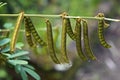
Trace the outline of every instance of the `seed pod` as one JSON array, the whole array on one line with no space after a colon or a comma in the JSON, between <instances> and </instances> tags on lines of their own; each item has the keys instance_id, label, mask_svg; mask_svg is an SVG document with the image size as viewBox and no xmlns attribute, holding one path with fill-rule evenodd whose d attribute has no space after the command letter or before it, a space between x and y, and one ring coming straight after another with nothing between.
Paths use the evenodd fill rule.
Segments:
<instances>
[{"instance_id":1,"label":"seed pod","mask_svg":"<svg viewBox=\"0 0 120 80\"><path fill-rule=\"evenodd\" d=\"M15 51L15 44L17 40L18 32L19 34L20 23L21 23L24 16L24 12L21 12L18 17L14 30L13 34L10 45L10 51L13 52Z\"/></svg>"},{"instance_id":2,"label":"seed pod","mask_svg":"<svg viewBox=\"0 0 120 80\"><path fill-rule=\"evenodd\" d=\"M67 29L67 25L66 27L67 23L65 18L63 18L62 24L62 28L61 41L61 51L63 58L64 62L69 63L69 61L66 49L66 38L67 34L66 36Z\"/></svg>"},{"instance_id":3,"label":"seed pod","mask_svg":"<svg viewBox=\"0 0 120 80\"><path fill-rule=\"evenodd\" d=\"M87 59L87 58L83 52L82 50L81 39L81 19L77 19L76 22L75 30L76 34L76 47L78 54L80 57L82 61L86 61Z\"/></svg>"},{"instance_id":4,"label":"seed pod","mask_svg":"<svg viewBox=\"0 0 120 80\"><path fill-rule=\"evenodd\" d=\"M29 18L31 17L25 17L29 25L30 30L32 34L35 41L41 45L39 46L46 46L46 44L39 35L36 30L33 24L31 19Z\"/></svg>"},{"instance_id":5,"label":"seed pod","mask_svg":"<svg viewBox=\"0 0 120 80\"><path fill-rule=\"evenodd\" d=\"M112 46L110 45L106 42L103 34L104 32L104 24L105 24L103 19L102 19L98 21L98 35L101 45L106 48L110 48ZM103 13L99 13L98 15L99 17L103 17L105 15Z\"/></svg>"},{"instance_id":6,"label":"seed pod","mask_svg":"<svg viewBox=\"0 0 120 80\"><path fill-rule=\"evenodd\" d=\"M75 40L76 38L75 34L74 34L71 26L70 19L68 18L64 19L66 20L67 32L67 33L72 40Z\"/></svg>"},{"instance_id":7,"label":"seed pod","mask_svg":"<svg viewBox=\"0 0 120 80\"><path fill-rule=\"evenodd\" d=\"M96 60L96 58L93 53L90 47L89 42L88 32L88 28L87 21L83 20L82 19L83 27L83 38L84 44L84 48L86 55L87 56L92 60Z\"/></svg>"},{"instance_id":8,"label":"seed pod","mask_svg":"<svg viewBox=\"0 0 120 80\"><path fill-rule=\"evenodd\" d=\"M57 57L55 53L54 45L53 40L52 28L51 24L49 20L46 20L47 32L47 37L48 47L48 51L50 55L50 56L52 59L56 64L60 64L60 62Z\"/></svg>"},{"instance_id":9,"label":"seed pod","mask_svg":"<svg viewBox=\"0 0 120 80\"><path fill-rule=\"evenodd\" d=\"M35 45L34 41L32 39L31 31L29 25L29 24L26 17L24 17L25 29L25 33L26 39L30 47L34 47Z\"/></svg>"},{"instance_id":10,"label":"seed pod","mask_svg":"<svg viewBox=\"0 0 120 80\"><path fill-rule=\"evenodd\" d=\"M72 40L75 40L76 38L76 37L72 29L71 23L69 18L65 18L65 22L66 22L65 26L67 27L67 33ZM64 13L64 16L68 16L67 13Z\"/></svg>"},{"instance_id":11,"label":"seed pod","mask_svg":"<svg viewBox=\"0 0 120 80\"><path fill-rule=\"evenodd\" d=\"M103 26L105 29L109 27L110 25L109 24L105 22L104 17L105 17L103 13L97 13L99 14L95 17L102 17L103 19L102 18L104 25Z\"/></svg>"}]
</instances>

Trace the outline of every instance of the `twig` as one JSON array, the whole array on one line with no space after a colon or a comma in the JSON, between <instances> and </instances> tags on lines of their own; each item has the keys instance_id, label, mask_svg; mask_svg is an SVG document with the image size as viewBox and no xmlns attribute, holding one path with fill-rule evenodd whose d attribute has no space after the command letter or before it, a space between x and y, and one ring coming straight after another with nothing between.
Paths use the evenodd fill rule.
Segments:
<instances>
[{"instance_id":1,"label":"twig","mask_svg":"<svg viewBox=\"0 0 120 80\"><path fill-rule=\"evenodd\" d=\"M9 32L11 30L7 29L0 29L0 32Z\"/></svg>"},{"instance_id":2,"label":"twig","mask_svg":"<svg viewBox=\"0 0 120 80\"><path fill-rule=\"evenodd\" d=\"M40 17L44 18L49 17L54 18L58 18L62 17L62 15L49 15L45 14L47 15L41 14L24 14L24 16L36 17ZM66 18L76 18L89 19L95 19L100 20L98 19L102 19L104 18L96 17L92 17L78 16L64 16ZM11 17L15 17L20 15L18 14L0 14L0 17L9 17L7 16ZM112 21L119 22L120 22L120 19L116 19L106 18L105 16L104 20Z\"/></svg>"}]
</instances>

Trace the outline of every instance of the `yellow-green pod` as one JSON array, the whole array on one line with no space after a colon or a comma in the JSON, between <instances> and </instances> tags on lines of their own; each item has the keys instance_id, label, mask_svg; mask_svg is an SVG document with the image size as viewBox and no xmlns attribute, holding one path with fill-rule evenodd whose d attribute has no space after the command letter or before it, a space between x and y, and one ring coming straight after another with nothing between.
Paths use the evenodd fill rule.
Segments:
<instances>
[{"instance_id":1,"label":"yellow-green pod","mask_svg":"<svg viewBox=\"0 0 120 80\"><path fill-rule=\"evenodd\" d=\"M78 54L80 57L82 61L86 61L87 59L87 58L83 52L82 50L81 37L81 19L77 19L76 22L75 30L76 34L76 47Z\"/></svg>"},{"instance_id":2,"label":"yellow-green pod","mask_svg":"<svg viewBox=\"0 0 120 80\"><path fill-rule=\"evenodd\" d=\"M35 45L34 41L33 43L31 32L28 21L27 20L25 16L24 18L25 30L25 36L28 43L30 47L34 47Z\"/></svg>"},{"instance_id":3,"label":"yellow-green pod","mask_svg":"<svg viewBox=\"0 0 120 80\"><path fill-rule=\"evenodd\" d=\"M64 62L69 63L69 61L66 49L66 38L67 34L66 36L67 32L67 25L66 27L67 22L66 24L66 20L67 19L63 18L62 23L62 27L61 40L61 51Z\"/></svg>"},{"instance_id":4,"label":"yellow-green pod","mask_svg":"<svg viewBox=\"0 0 120 80\"><path fill-rule=\"evenodd\" d=\"M103 19L102 19L98 21L98 35L101 45L106 48L110 48L112 46L110 45L106 42L103 34L104 32L104 25L105 23ZM105 15L103 13L99 13L98 16L99 17L103 17Z\"/></svg>"},{"instance_id":5,"label":"yellow-green pod","mask_svg":"<svg viewBox=\"0 0 120 80\"><path fill-rule=\"evenodd\" d=\"M47 45L46 42L44 42L37 32L33 24L31 19L29 18L31 17L25 17L27 22L28 22L30 29L31 32L35 41L41 45L39 46L46 46Z\"/></svg>"},{"instance_id":6,"label":"yellow-green pod","mask_svg":"<svg viewBox=\"0 0 120 80\"><path fill-rule=\"evenodd\" d=\"M86 55L87 57L88 55L88 58L92 60L96 60L96 58L93 53L90 47L89 42L88 32L88 28L87 21L86 20L82 20L83 28L83 38L84 44L84 48Z\"/></svg>"},{"instance_id":7,"label":"yellow-green pod","mask_svg":"<svg viewBox=\"0 0 120 80\"><path fill-rule=\"evenodd\" d=\"M68 18L65 19L66 21L67 33L72 40L75 40L76 38L75 34L74 34L71 26L70 19Z\"/></svg>"},{"instance_id":8,"label":"yellow-green pod","mask_svg":"<svg viewBox=\"0 0 120 80\"><path fill-rule=\"evenodd\" d=\"M53 40L52 28L51 24L49 20L46 20L47 32L47 39L48 45L47 43L48 49L48 53L49 51L50 56L52 59L56 64L60 64L60 62L57 57L55 53L54 45Z\"/></svg>"},{"instance_id":9,"label":"yellow-green pod","mask_svg":"<svg viewBox=\"0 0 120 80\"><path fill-rule=\"evenodd\" d=\"M72 29L71 23L69 18L65 18L65 22L66 22L65 26L67 27L67 33L72 40L75 40L76 38L76 37ZM62 14L65 16L68 16L67 13Z\"/></svg>"},{"instance_id":10,"label":"yellow-green pod","mask_svg":"<svg viewBox=\"0 0 120 80\"><path fill-rule=\"evenodd\" d=\"M15 51L15 46L17 39L17 38L19 31L20 25L24 16L24 12L21 12L18 17L16 24L14 29L12 38L10 44L10 51L13 52Z\"/></svg>"},{"instance_id":11,"label":"yellow-green pod","mask_svg":"<svg viewBox=\"0 0 120 80\"><path fill-rule=\"evenodd\" d=\"M104 16L105 18L104 13L97 13L99 14L95 17L100 17L104 19L102 19L104 24L103 26L105 29L109 27L110 25L109 24L105 22L104 18Z\"/></svg>"}]
</instances>

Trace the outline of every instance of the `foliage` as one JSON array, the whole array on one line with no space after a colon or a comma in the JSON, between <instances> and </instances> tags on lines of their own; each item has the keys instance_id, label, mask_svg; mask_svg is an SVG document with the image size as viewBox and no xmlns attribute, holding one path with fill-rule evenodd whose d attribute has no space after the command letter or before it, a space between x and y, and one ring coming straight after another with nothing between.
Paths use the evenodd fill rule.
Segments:
<instances>
[{"instance_id":1,"label":"foliage","mask_svg":"<svg viewBox=\"0 0 120 80\"><path fill-rule=\"evenodd\" d=\"M89 15L91 16L96 9L94 8L96 8L96 4L98 4L99 0L95 1L97 0L84 0L78 1L70 0L70 2L68 1L60 0L62 1L56 0L46 0L36 1L32 0L28 2L27 2L23 0L17 1L13 0L15 1L13 2L6 1L12 6L18 5L16 7L12 8L11 13L15 13L20 11L21 9L25 11L25 13L41 13L45 14L49 12L49 14L53 13L57 14L63 12L63 11L67 11L70 15L85 15L83 16ZM24 55L28 55L28 52L24 51L22 47L24 45L20 43L18 44L17 42L16 47L17 48L16 50L13 54L13 52L10 52L10 48L9 48L10 46L3 47L3 49L1 51L2 55L6 57L5 62L7 58L7 63L13 66L14 67L15 67L16 72L20 74L23 78L23 80L27 80L27 76L26 73L30 75L33 75L34 78L39 76L34 72L33 73L34 69L34 68L28 64L29 57ZM32 18L33 21L35 25L38 25L34 28L36 28L36 30L40 31L40 35L43 35L43 32L45 32L45 30L41 30L39 29L44 29L44 24L42 21L45 21L41 19L40 23L38 19L38 18L34 17L36 18ZM61 34L58 33L62 31L57 31L59 30L57 29L54 30L53 31L53 35L57 36L55 37L53 37L55 45L55 48L59 49L60 42L61 40L58 38L61 37ZM6 38L2 39L2 40L0 45L2 46L8 44L9 44L9 40L10 40L9 38ZM38 53L40 53L44 54L43 49L38 49L38 47L36 48L34 48L39 50ZM55 20L52 22L54 26L55 22L56 24L60 24L56 21L58 20ZM20 35L18 40L21 41L21 33ZM11 31L12 30L15 28L11 27ZM68 5L64 5L65 2ZM5 23L5 24L9 25L11 24L7 23L9 24ZM38 27L40 26L43 27L43 28ZM57 27L53 27L53 30L55 28ZM44 37L42 36L42 37L46 39L46 37ZM56 45L56 43L59 44L59 45ZM35 50L32 52L35 53ZM74 24L73 22L72 20L72 24ZM22 28L23 30L24 32L24 28ZM102 36L100 35L99 35L97 36ZM60 52L60 51L61 50L57 51ZM40 3L42 2L43 4ZM37 4L32 4L35 3ZM55 4L57 3L58 5ZM57 6L60 5L62 6ZM76 42L77 43L78 39ZM5 41L6 43L3 42ZM26 47L26 42L25 45ZM6 10L5 8L4 10ZM99 32L101 32L100 30ZM88 7L90 8L87 8ZM60 27L59 29L60 30ZM56 33L55 31L56 30ZM22 36L23 38L23 35ZM9 59L11 60L8 60ZM32 73L34 74L31 74Z\"/></svg>"},{"instance_id":2,"label":"foliage","mask_svg":"<svg viewBox=\"0 0 120 80\"><path fill-rule=\"evenodd\" d=\"M38 74L33 70L35 70L33 66L32 68L32 66L28 64L28 60L30 59L27 55L30 53L27 51L22 50L23 44L22 43L20 44L21 43L16 44L16 48L15 52L10 52L10 48L9 44L10 40L9 38L5 38L1 40L0 41L0 49L1 47L0 56L0 66L4 67L8 67L12 66L12 68L15 68L15 71L20 74L23 80L28 80L27 74L26 73L30 74L31 76L37 80L40 80L40 78Z\"/></svg>"},{"instance_id":3,"label":"foliage","mask_svg":"<svg viewBox=\"0 0 120 80\"><path fill-rule=\"evenodd\" d=\"M28 64L28 60L30 59L27 55L30 53L27 51L22 50L22 47L25 46L21 43L16 44L15 46L16 50L13 52L10 51L10 46L9 44L11 40L10 38L4 38L0 40L0 68L9 67L15 68L15 71L20 74L23 80L28 80L28 76L27 73L33 77L34 79L39 80L40 80L40 76L33 70L35 70L34 67ZM8 76L5 75L7 75L5 71L3 70L5 69L1 69L0 74L1 72L0 78L4 78ZM0 7L4 6L5 4L6 6L6 3L0 2Z\"/></svg>"}]
</instances>

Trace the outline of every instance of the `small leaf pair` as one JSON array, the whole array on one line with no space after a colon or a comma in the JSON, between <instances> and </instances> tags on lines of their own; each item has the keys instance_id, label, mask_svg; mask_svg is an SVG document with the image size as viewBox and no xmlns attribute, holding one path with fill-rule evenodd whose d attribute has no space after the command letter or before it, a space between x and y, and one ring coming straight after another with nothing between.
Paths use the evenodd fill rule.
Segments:
<instances>
[{"instance_id":1,"label":"small leaf pair","mask_svg":"<svg viewBox=\"0 0 120 80\"><path fill-rule=\"evenodd\" d=\"M33 70L35 70L34 67L30 66L32 65L24 64L26 65L16 65L15 68L16 72L20 74L22 78L22 80L28 80L28 76L27 73L35 79L38 80L40 80L40 78L38 74Z\"/></svg>"}]
</instances>

